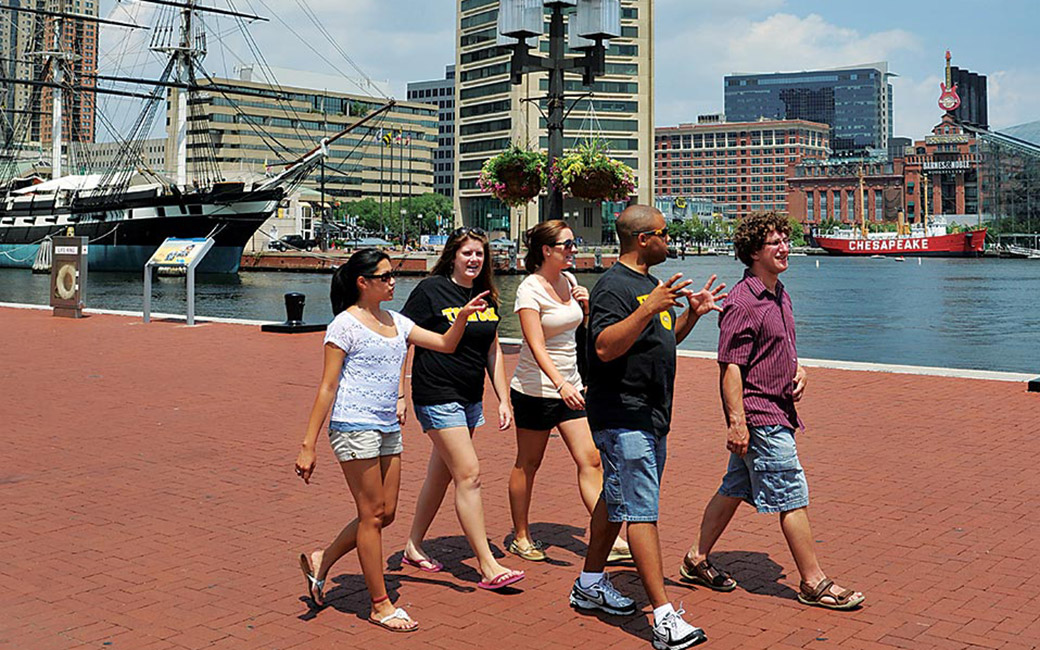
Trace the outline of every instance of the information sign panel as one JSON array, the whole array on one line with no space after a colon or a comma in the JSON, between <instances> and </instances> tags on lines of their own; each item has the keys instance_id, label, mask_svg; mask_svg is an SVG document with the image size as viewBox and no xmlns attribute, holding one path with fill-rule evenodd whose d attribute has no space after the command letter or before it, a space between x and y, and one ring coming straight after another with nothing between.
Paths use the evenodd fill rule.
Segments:
<instances>
[{"instance_id":1,"label":"information sign panel","mask_svg":"<svg viewBox=\"0 0 1040 650\"><path fill-rule=\"evenodd\" d=\"M215 243L212 238L167 238L153 254L144 267L144 284L143 319L145 323L150 322L152 268L164 268L185 269L187 277L187 325L194 325L195 273L195 269Z\"/></svg>"},{"instance_id":2,"label":"information sign panel","mask_svg":"<svg viewBox=\"0 0 1040 650\"><path fill-rule=\"evenodd\" d=\"M185 267L194 266L208 250L207 241L213 242L205 238L167 238L152 255L147 264L156 267Z\"/></svg>"}]
</instances>

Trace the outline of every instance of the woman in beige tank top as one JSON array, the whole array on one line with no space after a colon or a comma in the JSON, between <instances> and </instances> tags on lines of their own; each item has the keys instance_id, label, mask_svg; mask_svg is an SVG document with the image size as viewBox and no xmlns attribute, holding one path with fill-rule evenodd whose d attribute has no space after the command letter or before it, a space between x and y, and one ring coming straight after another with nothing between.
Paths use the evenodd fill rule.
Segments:
<instances>
[{"instance_id":1,"label":"woman in beige tank top","mask_svg":"<svg viewBox=\"0 0 1040 650\"><path fill-rule=\"evenodd\" d=\"M573 232L563 220L551 220L536 225L526 233L528 250L524 265L530 274L518 287L514 311L518 313L523 335L520 356L510 386L510 393L517 430L517 457L509 479L509 496L515 535L508 550L526 560L539 561L547 559L541 543L532 538L529 526L529 512L534 481L552 429L557 428L577 467L579 491L584 504L591 514L602 489L602 471L599 453L593 442L586 415L582 381L578 371L575 333L587 315L589 294L566 269L573 267L576 248ZM615 542L610 561L631 560L626 542L620 538Z\"/></svg>"}]
</instances>

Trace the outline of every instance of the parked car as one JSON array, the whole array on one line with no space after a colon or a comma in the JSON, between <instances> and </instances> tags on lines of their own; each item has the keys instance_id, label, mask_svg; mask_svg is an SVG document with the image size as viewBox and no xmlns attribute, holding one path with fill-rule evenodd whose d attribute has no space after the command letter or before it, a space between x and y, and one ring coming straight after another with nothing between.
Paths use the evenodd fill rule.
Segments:
<instances>
[{"instance_id":1,"label":"parked car","mask_svg":"<svg viewBox=\"0 0 1040 650\"><path fill-rule=\"evenodd\" d=\"M305 238L301 235L297 234L291 234L270 242L269 248L277 251L296 250L304 250L309 251L318 245L317 241L314 239Z\"/></svg>"}]
</instances>

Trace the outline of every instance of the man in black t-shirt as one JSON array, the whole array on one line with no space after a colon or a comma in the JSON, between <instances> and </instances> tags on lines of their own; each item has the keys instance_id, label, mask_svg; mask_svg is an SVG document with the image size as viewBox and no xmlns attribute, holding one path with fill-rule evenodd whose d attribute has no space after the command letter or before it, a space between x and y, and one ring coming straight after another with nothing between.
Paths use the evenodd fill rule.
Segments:
<instances>
[{"instance_id":1,"label":"man in black t-shirt","mask_svg":"<svg viewBox=\"0 0 1040 650\"><path fill-rule=\"evenodd\" d=\"M592 516L589 545L582 574L575 582L569 599L572 606L583 609L597 609L614 614L634 614L635 602L616 591L603 571L611 546L623 522L628 522L628 537L638 571L654 611L653 646L663 650L680 650L707 640L703 631L687 623L666 598L657 526L660 480L666 457L666 439L670 426L677 344L687 336L701 315L722 309L715 304L724 285L713 288L715 275L696 293L686 288L692 283L676 274L665 283L650 275L649 269L667 258L668 231L663 214L650 206L632 205L620 215L616 227L622 248L618 261L597 282L590 297L588 394L586 400L589 423L603 463L604 487ZM690 307L677 317L674 309L684 296Z\"/></svg>"}]
</instances>

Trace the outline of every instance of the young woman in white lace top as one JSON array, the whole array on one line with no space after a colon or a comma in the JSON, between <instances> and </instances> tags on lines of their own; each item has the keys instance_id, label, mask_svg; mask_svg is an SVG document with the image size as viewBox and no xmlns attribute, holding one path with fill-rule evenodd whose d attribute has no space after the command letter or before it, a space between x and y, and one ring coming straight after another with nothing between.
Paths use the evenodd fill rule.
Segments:
<instances>
[{"instance_id":1,"label":"young woman in white lace top","mask_svg":"<svg viewBox=\"0 0 1040 650\"><path fill-rule=\"evenodd\" d=\"M331 444L357 507L357 517L345 526L327 548L299 556L300 565L306 577L309 594L319 607L325 604L324 586L329 569L344 555L356 547L372 605L369 621L397 633L417 630L419 624L390 602L384 581L381 529L394 520L400 483L401 425L404 416L401 369L409 343L446 353L454 351L464 331L468 316L485 308L484 293L476 296L461 308L460 316L445 334L432 333L397 313L382 309L381 303L393 299L395 280L389 256L372 248L356 252L333 276L331 298L335 317L325 334L323 375L296 463L296 474L308 485L316 465L316 441L326 417L332 412L328 433Z\"/></svg>"}]
</instances>

